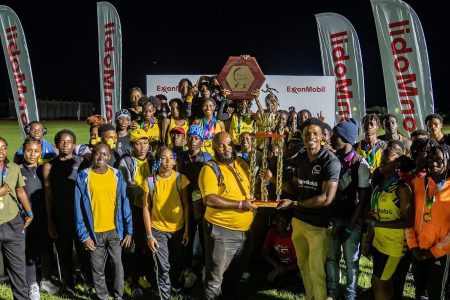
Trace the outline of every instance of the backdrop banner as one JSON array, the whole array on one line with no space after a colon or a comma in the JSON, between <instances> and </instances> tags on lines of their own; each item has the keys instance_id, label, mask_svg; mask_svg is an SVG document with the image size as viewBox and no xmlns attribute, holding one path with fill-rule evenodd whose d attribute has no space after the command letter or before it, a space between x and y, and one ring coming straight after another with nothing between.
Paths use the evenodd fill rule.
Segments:
<instances>
[{"instance_id":1,"label":"backdrop banner","mask_svg":"<svg viewBox=\"0 0 450 300\"><path fill-rule=\"evenodd\" d=\"M302 109L306 109L310 110L313 116L321 112L325 118L325 122L333 126L336 118L335 103L335 80L334 76L293 76L271 75L265 75L266 79L261 90L260 97L261 104L265 106L264 98L267 95L262 91L266 89L266 84L275 89L274 93L278 98L280 103L281 109L289 110L289 107L294 107L298 111ZM164 94L168 99L175 98L179 98L178 85L179 81L183 78L188 78L194 85L201 75L147 75L147 95L153 95ZM253 102L253 110L256 111L256 104Z\"/></svg>"},{"instance_id":2,"label":"backdrop banner","mask_svg":"<svg viewBox=\"0 0 450 300\"><path fill-rule=\"evenodd\" d=\"M120 19L116 10L109 2L98 2L97 7L99 46L99 62L100 76L101 114L106 117L108 122L112 122L116 112L121 109L122 68L122 39Z\"/></svg>"},{"instance_id":3,"label":"backdrop banner","mask_svg":"<svg viewBox=\"0 0 450 300\"><path fill-rule=\"evenodd\" d=\"M397 116L399 123L399 129L405 136L419 128L427 128L424 120L427 115L434 112L434 105L430 71L426 43L420 20L414 11L405 3L399 0L371 0L372 8L374 15L383 69L388 112Z\"/></svg>"},{"instance_id":4,"label":"backdrop banner","mask_svg":"<svg viewBox=\"0 0 450 300\"><path fill-rule=\"evenodd\" d=\"M0 21L1 41L3 48L10 80L16 112L23 139L26 135L23 129L30 121L38 121L39 117L37 105L34 85L31 68L28 50L24 33L22 26L18 17L12 9L6 6L0 5Z\"/></svg>"},{"instance_id":5,"label":"backdrop banner","mask_svg":"<svg viewBox=\"0 0 450 300\"><path fill-rule=\"evenodd\" d=\"M346 18L341 15L333 13L322 13L316 15L324 75L328 75L335 76L336 82L336 123L345 121L352 117L360 123L365 113L365 97L363 67L359 40L355 30L351 23Z\"/></svg>"}]
</instances>

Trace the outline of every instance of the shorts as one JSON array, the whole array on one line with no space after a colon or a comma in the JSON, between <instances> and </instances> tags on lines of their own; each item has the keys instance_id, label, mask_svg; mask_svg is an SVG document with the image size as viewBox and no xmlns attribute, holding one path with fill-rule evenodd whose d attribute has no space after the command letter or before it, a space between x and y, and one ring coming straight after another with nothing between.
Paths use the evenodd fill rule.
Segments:
<instances>
[{"instance_id":1,"label":"shorts","mask_svg":"<svg viewBox=\"0 0 450 300\"><path fill-rule=\"evenodd\" d=\"M371 252L373 259L373 275L381 280L385 281L390 280L392 276L396 270L402 257L390 256L380 252L376 248L372 246Z\"/></svg>"}]
</instances>

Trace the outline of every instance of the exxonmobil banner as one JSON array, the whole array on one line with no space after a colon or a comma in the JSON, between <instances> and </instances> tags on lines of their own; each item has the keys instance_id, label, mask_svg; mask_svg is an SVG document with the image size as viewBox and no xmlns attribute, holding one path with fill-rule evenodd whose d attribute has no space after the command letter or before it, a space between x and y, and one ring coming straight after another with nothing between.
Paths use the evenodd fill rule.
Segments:
<instances>
[{"instance_id":1,"label":"exxonmobil banner","mask_svg":"<svg viewBox=\"0 0 450 300\"><path fill-rule=\"evenodd\" d=\"M22 26L17 16L13 10L6 6L0 5L0 28L1 34L0 38L2 43L8 71L18 119L23 137L26 137L23 128L30 122L39 120L34 85L27 46Z\"/></svg>"},{"instance_id":2,"label":"exxonmobil banner","mask_svg":"<svg viewBox=\"0 0 450 300\"><path fill-rule=\"evenodd\" d=\"M122 68L122 39L120 19L116 10L109 2L97 2L98 33L99 39L99 57L100 79L101 105L101 114L106 117L109 123L111 123L115 114L121 107Z\"/></svg>"},{"instance_id":3,"label":"exxonmobil banner","mask_svg":"<svg viewBox=\"0 0 450 300\"><path fill-rule=\"evenodd\" d=\"M281 108L287 110L292 106L298 111L302 109L309 109L314 116L321 112L325 117L325 121L331 125L335 124L335 80L334 76L293 76L265 75L266 79L262 88L264 91L267 83L272 88L277 89L275 93L279 100ZM187 78L193 83L197 82L201 75L147 75L147 95L154 95L161 94L165 95L168 99L180 97L178 90L178 83L183 78ZM265 92L261 91L260 96L260 101L264 107ZM253 109L256 110L256 106L253 102Z\"/></svg>"},{"instance_id":4,"label":"exxonmobil banner","mask_svg":"<svg viewBox=\"0 0 450 300\"><path fill-rule=\"evenodd\" d=\"M362 60L360 46L357 34L353 26L346 18L341 15L333 13L322 13L316 15L320 44L324 75L336 76L336 123L345 121L352 117L360 122L365 114L365 103L364 80Z\"/></svg>"},{"instance_id":5,"label":"exxonmobil banner","mask_svg":"<svg viewBox=\"0 0 450 300\"><path fill-rule=\"evenodd\" d=\"M397 116L400 124L399 128L403 134L408 134L419 128L427 128L424 120L426 116L434 111L434 105L431 80L426 43L421 24L415 12L405 3L399 0L371 0L372 9L374 14L379 45L383 69L388 111Z\"/></svg>"}]
</instances>

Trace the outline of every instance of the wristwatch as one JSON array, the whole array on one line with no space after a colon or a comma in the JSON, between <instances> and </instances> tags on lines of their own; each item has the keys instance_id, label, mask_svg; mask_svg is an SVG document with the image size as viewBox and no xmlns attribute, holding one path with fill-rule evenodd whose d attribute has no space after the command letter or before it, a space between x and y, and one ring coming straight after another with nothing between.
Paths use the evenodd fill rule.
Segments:
<instances>
[{"instance_id":1,"label":"wristwatch","mask_svg":"<svg viewBox=\"0 0 450 300\"><path fill-rule=\"evenodd\" d=\"M293 208L298 207L299 202L297 201L293 201L293 207L295 207Z\"/></svg>"}]
</instances>

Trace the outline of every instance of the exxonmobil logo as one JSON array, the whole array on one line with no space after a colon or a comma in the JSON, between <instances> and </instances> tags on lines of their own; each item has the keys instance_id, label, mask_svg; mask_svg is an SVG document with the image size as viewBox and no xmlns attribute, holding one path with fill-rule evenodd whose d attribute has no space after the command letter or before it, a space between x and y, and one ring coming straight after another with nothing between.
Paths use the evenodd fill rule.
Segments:
<instances>
[{"instance_id":1,"label":"exxonmobil logo","mask_svg":"<svg viewBox=\"0 0 450 300\"><path fill-rule=\"evenodd\" d=\"M157 85L156 90L158 92L166 93L173 92L178 92L178 86L159 85Z\"/></svg>"},{"instance_id":2,"label":"exxonmobil logo","mask_svg":"<svg viewBox=\"0 0 450 300\"><path fill-rule=\"evenodd\" d=\"M287 92L290 93L298 94L301 93L325 93L326 91L326 90L325 86L320 87L314 86L316 87L310 86L299 87L291 86L287 86Z\"/></svg>"}]
</instances>

